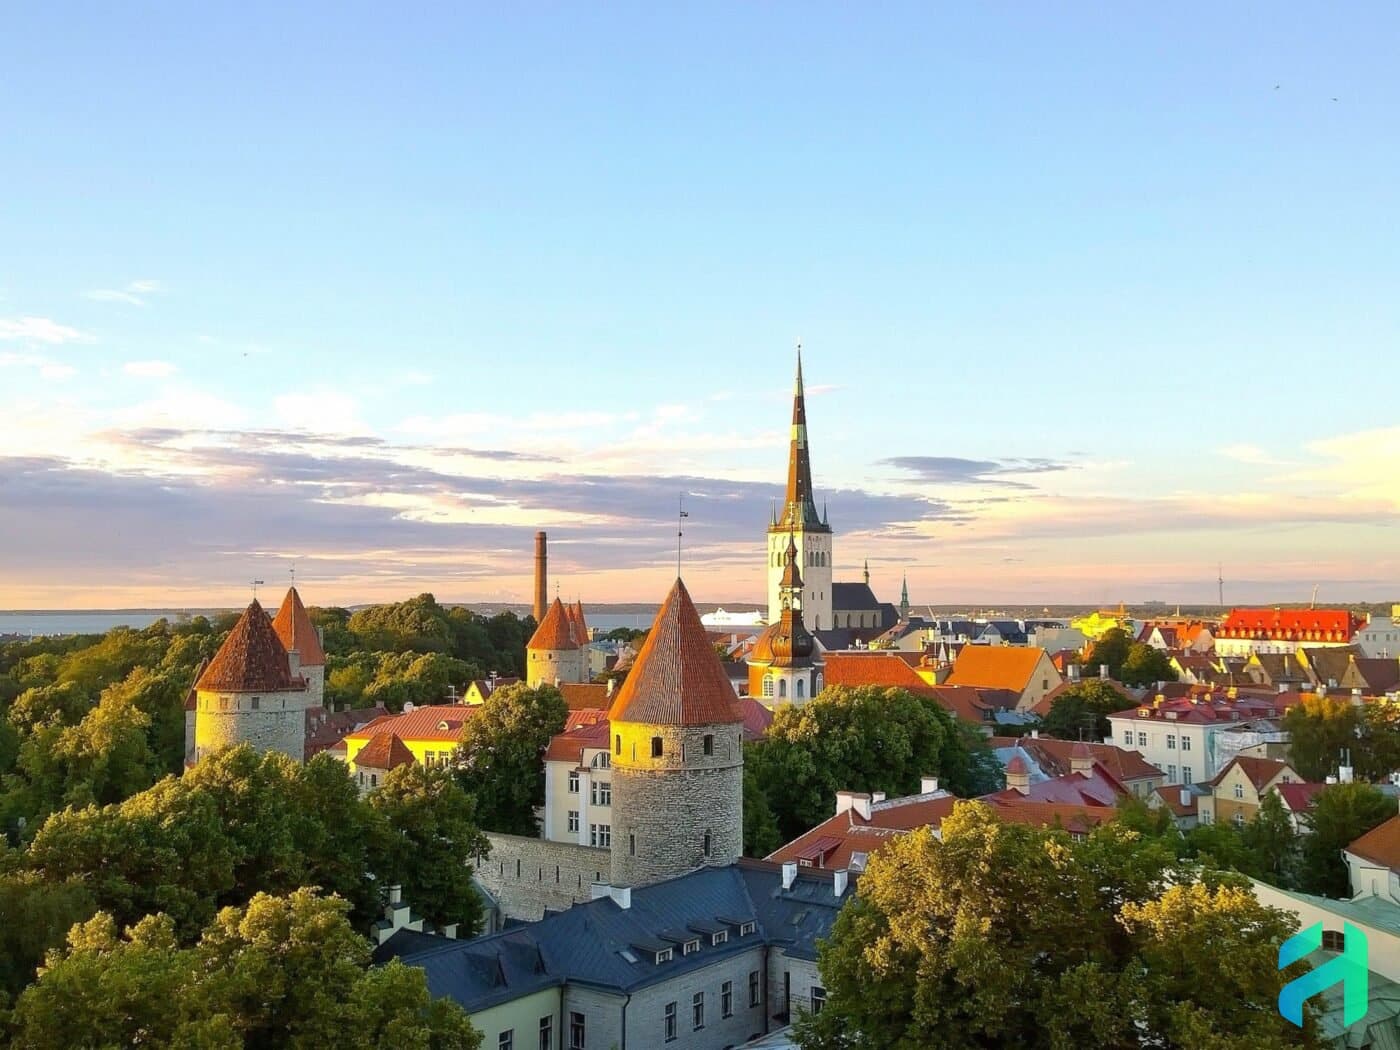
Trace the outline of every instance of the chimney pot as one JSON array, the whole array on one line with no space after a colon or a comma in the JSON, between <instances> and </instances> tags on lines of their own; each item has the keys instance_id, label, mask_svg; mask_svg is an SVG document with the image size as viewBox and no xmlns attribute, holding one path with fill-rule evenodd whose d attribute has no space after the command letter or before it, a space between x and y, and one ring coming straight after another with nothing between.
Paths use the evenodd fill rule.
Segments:
<instances>
[{"instance_id":1,"label":"chimney pot","mask_svg":"<svg viewBox=\"0 0 1400 1050\"><path fill-rule=\"evenodd\" d=\"M834 896L839 899L843 896L847 888L848 882L848 871L844 869L839 869L834 871L833 876L833 884Z\"/></svg>"},{"instance_id":2,"label":"chimney pot","mask_svg":"<svg viewBox=\"0 0 1400 1050\"><path fill-rule=\"evenodd\" d=\"M389 887L389 902L391 906L399 906L402 902L402 889L401 885L393 885Z\"/></svg>"},{"instance_id":3,"label":"chimney pot","mask_svg":"<svg viewBox=\"0 0 1400 1050\"><path fill-rule=\"evenodd\" d=\"M929 794L936 793L939 789L939 778L934 776L922 776L920 784L920 794Z\"/></svg>"}]
</instances>

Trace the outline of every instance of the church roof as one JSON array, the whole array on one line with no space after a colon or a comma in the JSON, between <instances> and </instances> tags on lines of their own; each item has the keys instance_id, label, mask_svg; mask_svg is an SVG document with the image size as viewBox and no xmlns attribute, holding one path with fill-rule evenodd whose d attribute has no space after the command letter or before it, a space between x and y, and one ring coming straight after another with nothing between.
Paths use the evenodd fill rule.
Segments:
<instances>
[{"instance_id":1,"label":"church roof","mask_svg":"<svg viewBox=\"0 0 1400 1050\"><path fill-rule=\"evenodd\" d=\"M667 725L698 725L743 722L744 716L734 689L712 646L683 582L678 577L609 711L609 720Z\"/></svg>"},{"instance_id":2,"label":"church roof","mask_svg":"<svg viewBox=\"0 0 1400 1050\"><path fill-rule=\"evenodd\" d=\"M814 501L805 412L805 398L800 353L799 349L794 395L788 476L783 512L774 524L773 529L803 529L811 531L830 531L818 514Z\"/></svg>"},{"instance_id":3,"label":"church roof","mask_svg":"<svg viewBox=\"0 0 1400 1050\"><path fill-rule=\"evenodd\" d=\"M574 650L580 647L575 639L576 631L573 621L560 600L556 598L550 606L539 626L527 645L528 649L549 650Z\"/></svg>"},{"instance_id":4,"label":"church roof","mask_svg":"<svg viewBox=\"0 0 1400 1050\"><path fill-rule=\"evenodd\" d=\"M202 691L237 692L276 692L304 688L304 681L292 677L287 653L262 606L254 599L244 612L198 681L196 688Z\"/></svg>"},{"instance_id":5,"label":"church roof","mask_svg":"<svg viewBox=\"0 0 1400 1050\"><path fill-rule=\"evenodd\" d=\"M832 609L842 611L880 611L881 605L868 584L863 582L832 582Z\"/></svg>"},{"instance_id":6,"label":"church roof","mask_svg":"<svg viewBox=\"0 0 1400 1050\"><path fill-rule=\"evenodd\" d=\"M273 628L286 651L298 650L300 666L325 666L325 656L319 636L294 585L288 591L282 604L272 622Z\"/></svg>"}]
</instances>

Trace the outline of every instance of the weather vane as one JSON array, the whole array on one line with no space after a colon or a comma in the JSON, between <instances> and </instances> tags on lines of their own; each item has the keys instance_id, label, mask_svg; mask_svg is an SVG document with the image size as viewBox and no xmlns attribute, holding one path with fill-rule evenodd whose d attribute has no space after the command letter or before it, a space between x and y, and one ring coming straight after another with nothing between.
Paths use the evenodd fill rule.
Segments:
<instances>
[{"instance_id":1,"label":"weather vane","mask_svg":"<svg viewBox=\"0 0 1400 1050\"><path fill-rule=\"evenodd\" d=\"M679 579L681 575L682 544L683 532L682 523L684 519L688 518L688 513L684 508L683 497L683 493L678 496L678 520L677 543L677 578Z\"/></svg>"},{"instance_id":2,"label":"weather vane","mask_svg":"<svg viewBox=\"0 0 1400 1050\"><path fill-rule=\"evenodd\" d=\"M265 581L258 579L253 579L251 582L253 601L257 601L257 588L263 585Z\"/></svg>"}]
</instances>

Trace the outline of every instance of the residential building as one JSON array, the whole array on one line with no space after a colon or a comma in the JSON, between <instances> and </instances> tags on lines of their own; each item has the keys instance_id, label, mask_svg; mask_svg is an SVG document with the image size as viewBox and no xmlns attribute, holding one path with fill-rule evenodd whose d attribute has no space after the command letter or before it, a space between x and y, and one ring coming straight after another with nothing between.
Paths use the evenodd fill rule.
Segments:
<instances>
[{"instance_id":1,"label":"residential building","mask_svg":"<svg viewBox=\"0 0 1400 1050\"><path fill-rule=\"evenodd\" d=\"M521 679L517 677L501 677L494 675L487 678L469 681L462 694L462 702L468 705L476 706L482 704L496 689L519 683Z\"/></svg>"},{"instance_id":2,"label":"residential building","mask_svg":"<svg viewBox=\"0 0 1400 1050\"><path fill-rule=\"evenodd\" d=\"M1152 809L1166 809L1170 811L1179 830L1185 832L1197 826L1199 819L1199 799L1208 793L1210 789L1194 785L1182 785L1161 785L1148 799L1148 806Z\"/></svg>"},{"instance_id":3,"label":"residential building","mask_svg":"<svg viewBox=\"0 0 1400 1050\"><path fill-rule=\"evenodd\" d=\"M1400 605L1393 606L1391 616L1373 615L1369 616L1366 623L1356 632L1355 639L1367 658L1393 658L1400 657Z\"/></svg>"},{"instance_id":4,"label":"residential building","mask_svg":"<svg viewBox=\"0 0 1400 1050\"><path fill-rule=\"evenodd\" d=\"M483 1048L562 1047L579 1050L625 1046L711 1050L734 1046L786 1025L799 1010L820 1011L826 1000L816 962L819 941L827 936L852 887L847 871L819 873L799 870L798 864L777 865L745 860L718 867L706 867L638 889L603 889L603 896L532 923L470 940L456 941L409 932L394 933L375 953L378 963L393 958L424 970L431 995L457 1001L483 1035Z\"/></svg>"},{"instance_id":5,"label":"residential building","mask_svg":"<svg viewBox=\"0 0 1400 1050\"><path fill-rule=\"evenodd\" d=\"M1080 806L1113 808L1133 793L1098 763L1088 745L1082 742L1072 742L1068 756L1071 769L1058 775L1047 774L1037 763L1031 752L1017 744L997 750L998 758L1004 762L1006 789L981 797L985 802L1026 801L1070 804Z\"/></svg>"},{"instance_id":6,"label":"residential building","mask_svg":"<svg viewBox=\"0 0 1400 1050\"><path fill-rule=\"evenodd\" d=\"M1053 664L1045 650L1039 648L1003 645L967 645L960 651L945 684L1009 690L1017 695L1016 709L1022 711L1030 710L1048 693L1063 682L1063 678Z\"/></svg>"},{"instance_id":7,"label":"residential building","mask_svg":"<svg viewBox=\"0 0 1400 1050\"><path fill-rule=\"evenodd\" d=\"M1376 898L1394 905L1400 905L1400 816L1394 816L1349 844L1343 852L1349 871L1350 886L1354 898ZM1394 978L1400 981L1400 971Z\"/></svg>"},{"instance_id":8,"label":"residential building","mask_svg":"<svg viewBox=\"0 0 1400 1050\"><path fill-rule=\"evenodd\" d=\"M1085 764L1085 759L1107 771L1111 778L1135 797L1146 800L1166 781L1164 772L1147 762L1140 752L1119 747L1113 744L1079 742L1045 737L1034 731L1027 737L992 737L989 742L1004 767L1017 752L1029 765L1032 784L1070 775Z\"/></svg>"},{"instance_id":9,"label":"residential building","mask_svg":"<svg viewBox=\"0 0 1400 1050\"><path fill-rule=\"evenodd\" d=\"M481 709L463 704L418 706L407 705L403 713L379 718L346 735L344 739L350 771L361 790L368 791L380 785L387 771L411 760L430 767L450 764L461 739L463 725Z\"/></svg>"},{"instance_id":10,"label":"residential building","mask_svg":"<svg viewBox=\"0 0 1400 1050\"><path fill-rule=\"evenodd\" d=\"M1215 652L1221 656L1248 655L1253 652L1278 653L1293 653L1300 646L1318 647L1350 644L1365 622L1349 611L1337 609L1300 609L1292 610L1239 608L1232 610L1215 634Z\"/></svg>"},{"instance_id":11,"label":"residential building","mask_svg":"<svg viewBox=\"0 0 1400 1050\"><path fill-rule=\"evenodd\" d=\"M1284 707L1274 695L1251 696L1231 690L1235 695L1211 693L1195 694L1169 699L1160 695L1151 702L1110 715L1111 734L1106 742L1139 751L1147 762L1164 771L1168 784L1207 782L1216 775L1224 764L1221 758L1221 732L1248 720L1279 717Z\"/></svg>"},{"instance_id":12,"label":"residential building","mask_svg":"<svg viewBox=\"0 0 1400 1050\"><path fill-rule=\"evenodd\" d=\"M1236 756L1207 782L1212 792L1200 798L1199 817L1202 824L1231 822L1240 827L1253 820L1258 813L1265 795L1278 786L1293 783L1301 783L1302 779L1288 763L1269 759Z\"/></svg>"},{"instance_id":13,"label":"residential building","mask_svg":"<svg viewBox=\"0 0 1400 1050\"><path fill-rule=\"evenodd\" d=\"M1278 795L1295 833L1300 834L1309 834L1312 830L1312 815L1319 794L1327 785L1322 783L1302 782L1288 782L1274 785L1272 790Z\"/></svg>"}]
</instances>

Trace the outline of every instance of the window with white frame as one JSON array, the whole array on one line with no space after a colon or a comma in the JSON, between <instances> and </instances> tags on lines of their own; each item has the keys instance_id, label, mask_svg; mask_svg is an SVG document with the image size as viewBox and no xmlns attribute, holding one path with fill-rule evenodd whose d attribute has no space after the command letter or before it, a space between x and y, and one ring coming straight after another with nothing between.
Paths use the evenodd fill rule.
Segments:
<instances>
[{"instance_id":1,"label":"window with white frame","mask_svg":"<svg viewBox=\"0 0 1400 1050\"><path fill-rule=\"evenodd\" d=\"M545 1016L540 1018L539 1025L538 1046L538 1050L553 1050L552 1026L553 1020L553 1016Z\"/></svg>"},{"instance_id":2,"label":"window with white frame","mask_svg":"<svg viewBox=\"0 0 1400 1050\"><path fill-rule=\"evenodd\" d=\"M1144 732L1138 732L1138 747L1147 747L1147 734Z\"/></svg>"},{"instance_id":3,"label":"window with white frame","mask_svg":"<svg viewBox=\"0 0 1400 1050\"><path fill-rule=\"evenodd\" d=\"M1166 737L1166 744L1168 750L1176 750L1176 743L1177 737L1173 734L1168 734Z\"/></svg>"},{"instance_id":4,"label":"window with white frame","mask_svg":"<svg viewBox=\"0 0 1400 1050\"><path fill-rule=\"evenodd\" d=\"M1237 782L1234 786L1233 792L1235 799L1243 799L1244 796L1243 785Z\"/></svg>"},{"instance_id":5,"label":"window with white frame","mask_svg":"<svg viewBox=\"0 0 1400 1050\"><path fill-rule=\"evenodd\" d=\"M604 848L610 848L611 842L611 828L609 824L590 824L590 844L595 847Z\"/></svg>"},{"instance_id":6,"label":"window with white frame","mask_svg":"<svg viewBox=\"0 0 1400 1050\"><path fill-rule=\"evenodd\" d=\"M580 811L571 809L568 813L568 832L577 833L580 827Z\"/></svg>"},{"instance_id":7,"label":"window with white frame","mask_svg":"<svg viewBox=\"0 0 1400 1050\"><path fill-rule=\"evenodd\" d=\"M513 1050L514 1046L513 1033L513 1029L509 1029L500 1033L498 1039L498 1050Z\"/></svg>"},{"instance_id":8,"label":"window with white frame","mask_svg":"<svg viewBox=\"0 0 1400 1050\"><path fill-rule=\"evenodd\" d=\"M570 1011L570 1050L586 1050L586 1019L583 1013Z\"/></svg>"},{"instance_id":9,"label":"window with white frame","mask_svg":"<svg viewBox=\"0 0 1400 1050\"><path fill-rule=\"evenodd\" d=\"M607 806L611 806L611 786L610 782L601 782L595 781L591 783L591 803L594 805Z\"/></svg>"},{"instance_id":10,"label":"window with white frame","mask_svg":"<svg viewBox=\"0 0 1400 1050\"><path fill-rule=\"evenodd\" d=\"M677 1040L677 1003L673 1001L665 1004L664 1013L664 1041L669 1043Z\"/></svg>"},{"instance_id":11,"label":"window with white frame","mask_svg":"<svg viewBox=\"0 0 1400 1050\"><path fill-rule=\"evenodd\" d=\"M692 1000L692 1018L694 1030L701 1030L704 1026L704 991L694 993Z\"/></svg>"},{"instance_id":12,"label":"window with white frame","mask_svg":"<svg viewBox=\"0 0 1400 1050\"><path fill-rule=\"evenodd\" d=\"M1191 738L1185 734L1182 734L1181 739L1181 750L1184 751L1191 750Z\"/></svg>"},{"instance_id":13,"label":"window with white frame","mask_svg":"<svg viewBox=\"0 0 1400 1050\"><path fill-rule=\"evenodd\" d=\"M568 775L568 789L569 793L579 793L580 789L580 773L576 770L571 770Z\"/></svg>"}]
</instances>

